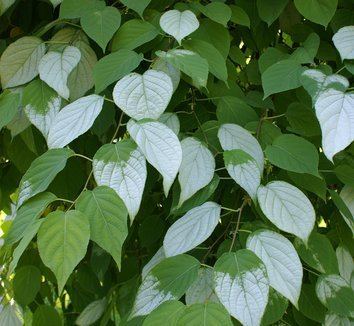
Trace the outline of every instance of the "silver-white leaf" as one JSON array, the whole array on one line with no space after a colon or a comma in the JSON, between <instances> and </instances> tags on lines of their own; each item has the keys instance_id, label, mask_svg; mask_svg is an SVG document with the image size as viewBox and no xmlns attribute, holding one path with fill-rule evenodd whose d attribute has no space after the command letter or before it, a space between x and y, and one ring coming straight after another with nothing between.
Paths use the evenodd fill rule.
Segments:
<instances>
[{"instance_id":1,"label":"silver-white leaf","mask_svg":"<svg viewBox=\"0 0 354 326\"><path fill-rule=\"evenodd\" d=\"M130 120L127 125L127 129L134 141L135 141L149 163L159 171L163 177L163 187L165 195L167 196L170 188L175 179L182 161L182 151L180 143L174 132L162 123L156 121L144 120L136 122L134 120Z\"/></svg>"},{"instance_id":2,"label":"silver-white leaf","mask_svg":"<svg viewBox=\"0 0 354 326\"><path fill-rule=\"evenodd\" d=\"M352 256L348 249L344 246L343 245L339 245L336 250L336 254L338 262L339 271L341 276L349 283L351 282L351 277L354 271L354 264Z\"/></svg>"},{"instance_id":3,"label":"silver-white leaf","mask_svg":"<svg viewBox=\"0 0 354 326\"><path fill-rule=\"evenodd\" d=\"M148 70L142 75L136 73L132 73L119 80L116 84L113 91L113 99L117 106L125 113L129 116L137 120L143 119L145 118L158 119L165 110L173 94L173 86L171 78L167 74L162 71Z\"/></svg>"},{"instance_id":4,"label":"silver-white leaf","mask_svg":"<svg viewBox=\"0 0 354 326\"><path fill-rule=\"evenodd\" d=\"M268 219L280 229L286 232L292 233L301 239L306 243L315 223L315 211L309 199L296 187L286 182L280 181L273 181L264 186L259 186L257 193L258 202L263 212Z\"/></svg>"},{"instance_id":5,"label":"silver-white leaf","mask_svg":"<svg viewBox=\"0 0 354 326\"><path fill-rule=\"evenodd\" d=\"M211 235L218 223L220 216L221 206L213 202L207 202L190 210L182 217L175 222L168 230L163 241L163 245L166 257L169 257L184 253L194 248L206 240Z\"/></svg>"},{"instance_id":6,"label":"silver-white leaf","mask_svg":"<svg viewBox=\"0 0 354 326\"><path fill-rule=\"evenodd\" d=\"M256 161L261 173L263 173L264 163L264 157L262 149L256 138L247 130L235 124L224 124L219 128L218 135L219 141L223 150L229 150L240 149L244 151L250 155Z\"/></svg>"},{"instance_id":7,"label":"silver-white leaf","mask_svg":"<svg viewBox=\"0 0 354 326\"><path fill-rule=\"evenodd\" d=\"M180 70L179 70L169 63L163 59L159 58L152 64L151 68L158 71L162 71L168 75L171 78L173 86L173 90L174 92L177 88L179 84L180 80L180 74L181 76Z\"/></svg>"},{"instance_id":8,"label":"silver-white leaf","mask_svg":"<svg viewBox=\"0 0 354 326\"><path fill-rule=\"evenodd\" d=\"M345 185L342 189L340 193L340 196L343 201L351 213L352 214L352 218L350 219L344 214L341 212L343 218L351 230L354 236L354 188L348 185Z\"/></svg>"},{"instance_id":9,"label":"silver-white leaf","mask_svg":"<svg viewBox=\"0 0 354 326\"><path fill-rule=\"evenodd\" d=\"M159 117L158 121L164 124L169 128L178 136L180 129L180 123L177 114L169 112L165 112Z\"/></svg>"},{"instance_id":10,"label":"silver-white leaf","mask_svg":"<svg viewBox=\"0 0 354 326\"><path fill-rule=\"evenodd\" d=\"M253 233L248 237L246 247L257 255L262 261L266 267L270 285L281 294L292 302L296 307L300 296L303 274L303 270L301 262L295 249L291 242L283 236L275 232L268 230L260 230Z\"/></svg>"},{"instance_id":11,"label":"silver-white leaf","mask_svg":"<svg viewBox=\"0 0 354 326\"><path fill-rule=\"evenodd\" d=\"M79 63L81 56L81 52L76 47L72 46L68 46L61 52L51 51L44 55L41 60L38 67L40 79L44 81L58 93L62 98L68 99L70 94L69 87L68 89L67 83L69 75Z\"/></svg>"},{"instance_id":12,"label":"silver-white leaf","mask_svg":"<svg viewBox=\"0 0 354 326\"><path fill-rule=\"evenodd\" d=\"M104 98L98 95L90 95L79 99L63 108L56 116L49 131L47 143L49 148L62 148L84 133L90 128L102 109Z\"/></svg>"},{"instance_id":13,"label":"silver-white leaf","mask_svg":"<svg viewBox=\"0 0 354 326\"><path fill-rule=\"evenodd\" d=\"M342 60L349 59L354 59L354 26L347 26L339 29L334 35L332 39L335 46L339 52L342 59Z\"/></svg>"},{"instance_id":14,"label":"silver-white leaf","mask_svg":"<svg viewBox=\"0 0 354 326\"><path fill-rule=\"evenodd\" d=\"M181 140L182 154L182 162L179 171L178 179L181 189L178 206L194 195L198 191L210 183L214 175L215 165L215 161L213 156L209 149L200 141L191 137Z\"/></svg>"},{"instance_id":15,"label":"silver-white leaf","mask_svg":"<svg viewBox=\"0 0 354 326\"><path fill-rule=\"evenodd\" d=\"M315 104L316 116L319 121L322 132L322 143L323 151L327 158L332 161L334 155L349 146L354 139L354 93L346 93L333 89L328 89L320 94Z\"/></svg>"},{"instance_id":16,"label":"silver-white leaf","mask_svg":"<svg viewBox=\"0 0 354 326\"><path fill-rule=\"evenodd\" d=\"M160 262L164 259L166 258L166 257L163 246L162 248L161 246L158 251L155 254L143 268L142 271L142 279L144 279L149 272L154 267Z\"/></svg>"},{"instance_id":17,"label":"silver-white leaf","mask_svg":"<svg viewBox=\"0 0 354 326\"><path fill-rule=\"evenodd\" d=\"M177 10L169 10L162 15L160 19L160 25L163 31L164 31L168 34L173 36L177 40L180 45L182 40L189 35L199 28L199 22L195 15L192 11L188 10L181 12Z\"/></svg>"}]
</instances>

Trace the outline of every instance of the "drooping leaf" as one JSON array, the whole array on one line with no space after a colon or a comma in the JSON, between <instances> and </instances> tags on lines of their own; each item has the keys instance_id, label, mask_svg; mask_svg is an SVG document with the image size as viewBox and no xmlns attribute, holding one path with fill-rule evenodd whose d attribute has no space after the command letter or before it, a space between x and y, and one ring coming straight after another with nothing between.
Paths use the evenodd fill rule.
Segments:
<instances>
[{"instance_id":1,"label":"drooping leaf","mask_svg":"<svg viewBox=\"0 0 354 326\"><path fill-rule=\"evenodd\" d=\"M268 230L258 230L250 235L247 240L247 249L252 250L262 261L266 267L270 285L276 290L290 301L296 306L298 305L298 300L300 295L303 272L301 263L297 253L290 241L278 233Z\"/></svg>"},{"instance_id":2,"label":"drooping leaf","mask_svg":"<svg viewBox=\"0 0 354 326\"><path fill-rule=\"evenodd\" d=\"M342 60L349 59L354 59L354 26L347 26L338 30L334 35L332 39L334 44L336 47L341 56Z\"/></svg>"},{"instance_id":3,"label":"drooping leaf","mask_svg":"<svg viewBox=\"0 0 354 326\"><path fill-rule=\"evenodd\" d=\"M271 163L283 169L299 173L307 173L315 176L319 176L318 172L319 156L316 147L311 143L301 137L289 134L282 135L274 139L272 145L268 145L265 151L267 157Z\"/></svg>"},{"instance_id":4,"label":"drooping leaf","mask_svg":"<svg viewBox=\"0 0 354 326\"><path fill-rule=\"evenodd\" d=\"M40 227L37 240L39 253L42 260L45 265L50 268L55 275L58 282L58 286L59 292L62 292L66 282L73 270L85 255L90 236L90 226L88 218L79 211L71 210L67 212L58 211L50 212Z\"/></svg>"},{"instance_id":5,"label":"drooping leaf","mask_svg":"<svg viewBox=\"0 0 354 326\"><path fill-rule=\"evenodd\" d=\"M92 39L101 47L104 53L108 43L112 38L114 34L118 29L120 25L121 19L120 13L117 8L111 6L107 6L101 10L91 11L87 13L82 16L80 22L83 29L88 36Z\"/></svg>"},{"instance_id":6,"label":"drooping leaf","mask_svg":"<svg viewBox=\"0 0 354 326\"><path fill-rule=\"evenodd\" d=\"M143 58L142 54L138 54L133 51L126 49L122 49L105 56L100 60L97 63L94 67L93 72L93 76L95 83L95 87L96 93L100 93L109 85L125 76L138 67Z\"/></svg>"},{"instance_id":7,"label":"drooping leaf","mask_svg":"<svg viewBox=\"0 0 354 326\"><path fill-rule=\"evenodd\" d=\"M165 73L161 71L152 70L148 70L142 75L136 73L132 73L119 80L115 86L113 92L113 98L117 106L125 113L134 119L139 120L146 118L154 119L158 119L161 114L165 111L173 93L173 86L171 78Z\"/></svg>"},{"instance_id":8,"label":"drooping leaf","mask_svg":"<svg viewBox=\"0 0 354 326\"><path fill-rule=\"evenodd\" d=\"M145 159L140 150L136 149L136 145L131 140L124 140L113 144L107 144L101 147L96 153L93 159L93 174L98 185L102 185L108 186L115 190L124 203L128 210L131 219L132 221L139 210L147 175Z\"/></svg>"},{"instance_id":9,"label":"drooping leaf","mask_svg":"<svg viewBox=\"0 0 354 326\"><path fill-rule=\"evenodd\" d=\"M246 12L241 7L233 5L230 5L230 8L232 12L231 19L230 19L233 23L248 27L250 27L250 19Z\"/></svg>"},{"instance_id":10,"label":"drooping leaf","mask_svg":"<svg viewBox=\"0 0 354 326\"><path fill-rule=\"evenodd\" d=\"M265 186L261 186L258 188L257 195L258 201L261 208L266 217L281 230L294 234L306 243L315 223L315 211L309 199L296 187L286 182L280 181L272 181Z\"/></svg>"},{"instance_id":11,"label":"drooping leaf","mask_svg":"<svg viewBox=\"0 0 354 326\"><path fill-rule=\"evenodd\" d=\"M40 79L47 83L51 87L63 98L68 99L70 94L70 91L67 85L68 78L70 74L75 68L78 64L81 58L81 54L80 50L73 46L68 46L64 48L63 52L57 52L51 51L44 55L40 61L38 67Z\"/></svg>"},{"instance_id":12,"label":"drooping leaf","mask_svg":"<svg viewBox=\"0 0 354 326\"><path fill-rule=\"evenodd\" d=\"M219 221L221 209L220 205L213 202L207 202L202 205L194 208L189 211L171 226L166 233L163 244L166 257L175 256L186 252L194 248L206 240L211 235Z\"/></svg>"},{"instance_id":13,"label":"drooping leaf","mask_svg":"<svg viewBox=\"0 0 354 326\"><path fill-rule=\"evenodd\" d=\"M173 132L173 131L161 123L149 120L143 120L135 122L131 119L128 123L127 128L131 136L135 141L149 163L157 169L163 175L163 186L166 197L180 167L182 159L182 151L180 143L177 137Z\"/></svg>"},{"instance_id":14,"label":"drooping leaf","mask_svg":"<svg viewBox=\"0 0 354 326\"><path fill-rule=\"evenodd\" d=\"M188 10L181 12L177 10L169 10L162 15L160 19L160 25L163 31L164 31L168 34L173 36L177 40L180 45L182 40L183 39L199 28L199 23L194 13Z\"/></svg>"},{"instance_id":15,"label":"drooping leaf","mask_svg":"<svg viewBox=\"0 0 354 326\"><path fill-rule=\"evenodd\" d=\"M223 124L219 129L218 133L218 137L223 150L227 151L232 150L242 150L251 156L257 163L257 165L261 173L263 173L264 163L264 158L262 149L258 142L256 138L254 138L250 132L243 128L235 124Z\"/></svg>"},{"instance_id":16,"label":"drooping leaf","mask_svg":"<svg viewBox=\"0 0 354 326\"><path fill-rule=\"evenodd\" d=\"M40 289L41 285L41 274L40 270L36 267L32 265L28 265L20 268L16 270L16 273L13 282L14 295L16 302L24 306L25 306L32 302L35 298Z\"/></svg>"},{"instance_id":17,"label":"drooping leaf","mask_svg":"<svg viewBox=\"0 0 354 326\"><path fill-rule=\"evenodd\" d=\"M67 145L88 130L93 124L102 109L104 98L97 95L90 95L85 97L84 97L77 100L64 107L56 116L49 131L47 143L49 148L61 148Z\"/></svg>"},{"instance_id":18,"label":"drooping leaf","mask_svg":"<svg viewBox=\"0 0 354 326\"><path fill-rule=\"evenodd\" d=\"M179 170L178 180L181 188L180 197L178 206L194 195L196 192L210 183L214 175L215 165L215 161L213 155L203 143L191 137L188 137L181 141L182 153L182 161Z\"/></svg>"},{"instance_id":19,"label":"drooping leaf","mask_svg":"<svg viewBox=\"0 0 354 326\"><path fill-rule=\"evenodd\" d=\"M185 255L177 255L179 256L170 257L165 259L158 264L147 274L139 288L132 311L131 317L146 315L148 314L162 303L169 300L177 300L182 296L197 277L199 265L200 265L198 260L191 256Z\"/></svg>"},{"instance_id":20,"label":"drooping leaf","mask_svg":"<svg viewBox=\"0 0 354 326\"><path fill-rule=\"evenodd\" d=\"M49 185L54 179L59 172L64 169L68 158L73 155L73 151L67 148L61 149L53 149L49 150L43 154L33 161L30 167L27 171L23 176L20 183L19 188L18 202L17 205L19 207L27 200L37 194L47 189Z\"/></svg>"},{"instance_id":21,"label":"drooping leaf","mask_svg":"<svg viewBox=\"0 0 354 326\"><path fill-rule=\"evenodd\" d=\"M207 60L203 58L198 54L192 51L181 49L172 49L167 52L161 51L157 51L156 54L172 65L176 68L183 72L191 78L196 87L206 87L207 79L208 78L209 66Z\"/></svg>"},{"instance_id":22,"label":"drooping leaf","mask_svg":"<svg viewBox=\"0 0 354 326\"><path fill-rule=\"evenodd\" d=\"M42 40L36 37L30 36L25 36L10 44L2 54L0 61L0 70L2 89L18 86L26 83L30 81L38 75L38 69L39 63L45 53L45 46Z\"/></svg>"},{"instance_id":23,"label":"drooping leaf","mask_svg":"<svg viewBox=\"0 0 354 326\"><path fill-rule=\"evenodd\" d=\"M217 261L214 268L214 273L215 291L220 301L231 315L244 325L259 325L267 304L269 291L269 282L267 276L266 269L261 260L251 251L246 249L242 249L235 252L224 253Z\"/></svg>"},{"instance_id":24,"label":"drooping leaf","mask_svg":"<svg viewBox=\"0 0 354 326\"><path fill-rule=\"evenodd\" d=\"M314 63L314 59L319 49L320 43L320 37L315 33L311 33L303 43L301 47L299 47L291 54L290 58L302 64L310 63L310 64Z\"/></svg>"},{"instance_id":25,"label":"drooping leaf","mask_svg":"<svg viewBox=\"0 0 354 326\"><path fill-rule=\"evenodd\" d=\"M321 275L318 279L316 285L316 293L320 301L332 312L345 317L349 317L353 318L354 314L354 295L353 290L345 280L338 275L332 274L330 275Z\"/></svg>"},{"instance_id":26,"label":"drooping leaf","mask_svg":"<svg viewBox=\"0 0 354 326\"><path fill-rule=\"evenodd\" d=\"M115 191L105 186L100 186L90 191L88 190L81 194L76 203L76 208L88 217L90 225L90 238L98 244L102 248L111 254L120 269L121 265L121 256L123 243L128 234L127 221L127 211L122 200L118 196Z\"/></svg>"},{"instance_id":27,"label":"drooping leaf","mask_svg":"<svg viewBox=\"0 0 354 326\"><path fill-rule=\"evenodd\" d=\"M316 114L320 124L322 132L322 143L323 151L327 158L332 161L334 155L348 146L354 139L354 116L352 113L352 108L354 104L354 93L345 93L332 88L321 93L318 98L315 104Z\"/></svg>"},{"instance_id":28,"label":"drooping leaf","mask_svg":"<svg viewBox=\"0 0 354 326\"><path fill-rule=\"evenodd\" d=\"M26 106L24 109L28 118L34 126L35 126L39 129L45 138L47 138L50 128L53 122L61 107L62 100L58 94L44 82L38 79L36 79L26 86L23 93L22 105Z\"/></svg>"}]
</instances>

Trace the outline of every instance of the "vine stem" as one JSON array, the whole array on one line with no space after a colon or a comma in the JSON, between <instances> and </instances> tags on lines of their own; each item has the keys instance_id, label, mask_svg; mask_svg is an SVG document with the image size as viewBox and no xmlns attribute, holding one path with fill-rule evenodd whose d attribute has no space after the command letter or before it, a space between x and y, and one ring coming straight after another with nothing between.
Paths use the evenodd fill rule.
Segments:
<instances>
[{"instance_id":1,"label":"vine stem","mask_svg":"<svg viewBox=\"0 0 354 326\"><path fill-rule=\"evenodd\" d=\"M74 202L70 200L62 198L56 198L56 202L57 201L67 202L73 204Z\"/></svg>"},{"instance_id":2,"label":"vine stem","mask_svg":"<svg viewBox=\"0 0 354 326\"><path fill-rule=\"evenodd\" d=\"M240 211L240 208L235 210L235 209L230 208L221 206L222 209L225 210L236 213Z\"/></svg>"},{"instance_id":3,"label":"vine stem","mask_svg":"<svg viewBox=\"0 0 354 326\"><path fill-rule=\"evenodd\" d=\"M85 159L91 162L93 162L93 160L86 156L78 153L75 153L74 156L80 157Z\"/></svg>"},{"instance_id":4,"label":"vine stem","mask_svg":"<svg viewBox=\"0 0 354 326\"><path fill-rule=\"evenodd\" d=\"M122 125L122 121L124 114L123 110L122 112L119 119L117 127L112 138L111 139L110 143L112 143L116 137L120 128Z\"/></svg>"},{"instance_id":5,"label":"vine stem","mask_svg":"<svg viewBox=\"0 0 354 326\"><path fill-rule=\"evenodd\" d=\"M278 118L283 117L286 115L284 114L279 114L281 115L271 116L264 117L261 119L265 120L269 120Z\"/></svg>"},{"instance_id":6,"label":"vine stem","mask_svg":"<svg viewBox=\"0 0 354 326\"><path fill-rule=\"evenodd\" d=\"M238 232L241 218L242 213L243 209L248 201L244 200L240 208L239 209L238 214L237 221L234 233L233 234L232 241L229 250L230 253L231 251L234 246L236 240L236 236Z\"/></svg>"}]
</instances>

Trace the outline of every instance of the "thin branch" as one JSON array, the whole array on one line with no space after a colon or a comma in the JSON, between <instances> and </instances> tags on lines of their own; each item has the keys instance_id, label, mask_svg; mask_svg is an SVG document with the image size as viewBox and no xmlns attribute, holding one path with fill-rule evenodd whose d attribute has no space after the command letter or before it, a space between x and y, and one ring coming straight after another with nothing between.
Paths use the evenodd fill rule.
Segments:
<instances>
[{"instance_id":1,"label":"thin branch","mask_svg":"<svg viewBox=\"0 0 354 326\"><path fill-rule=\"evenodd\" d=\"M221 206L222 209L225 210L232 212L237 213L240 211L240 208L235 210L235 209L225 207Z\"/></svg>"},{"instance_id":2,"label":"thin branch","mask_svg":"<svg viewBox=\"0 0 354 326\"><path fill-rule=\"evenodd\" d=\"M85 159L91 162L93 162L93 160L86 156L78 153L75 153L74 156L80 157Z\"/></svg>"},{"instance_id":3,"label":"thin branch","mask_svg":"<svg viewBox=\"0 0 354 326\"><path fill-rule=\"evenodd\" d=\"M264 120L268 120L275 119L280 117L284 117L286 115L284 114L279 114L281 115L271 116L261 118Z\"/></svg>"},{"instance_id":4,"label":"thin branch","mask_svg":"<svg viewBox=\"0 0 354 326\"><path fill-rule=\"evenodd\" d=\"M123 110L122 112L119 119L117 127L112 138L111 139L110 143L112 143L116 137L120 128L122 124L122 121L124 114Z\"/></svg>"},{"instance_id":5,"label":"thin branch","mask_svg":"<svg viewBox=\"0 0 354 326\"><path fill-rule=\"evenodd\" d=\"M62 198L56 198L55 201L60 201L69 203L73 204L74 202L74 201Z\"/></svg>"},{"instance_id":6,"label":"thin branch","mask_svg":"<svg viewBox=\"0 0 354 326\"><path fill-rule=\"evenodd\" d=\"M238 233L241 217L243 209L248 201L244 200L240 208L239 209L235 231L234 230L232 241L229 250L230 253L231 251L234 246L236 238L237 233Z\"/></svg>"}]
</instances>

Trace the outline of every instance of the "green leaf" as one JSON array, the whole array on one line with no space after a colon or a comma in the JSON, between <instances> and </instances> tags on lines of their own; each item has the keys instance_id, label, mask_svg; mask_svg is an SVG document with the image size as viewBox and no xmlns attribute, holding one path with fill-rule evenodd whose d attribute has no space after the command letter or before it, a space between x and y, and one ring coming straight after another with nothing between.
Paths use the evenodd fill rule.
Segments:
<instances>
[{"instance_id":1,"label":"green leaf","mask_svg":"<svg viewBox=\"0 0 354 326\"><path fill-rule=\"evenodd\" d=\"M112 52L116 51L120 49L127 49L132 50L152 40L157 36L159 32L155 26L146 21L136 19L132 19L124 23L119 29L113 38L112 43Z\"/></svg>"},{"instance_id":2,"label":"green leaf","mask_svg":"<svg viewBox=\"0 0 354 326\"><path fill-rule=\"evenodd\" d=\"M0 16L2 15L14 4L16 0L1 0L0 3Z\"/></svg>"},{"instance_id":3,"label":"green leaf","mask_svg":"<svg viewBox=\"0 0 354 326\"><path fill-rule=\"evenodd\" d=\"M303 260L311 267L317 270L321 273L326 274L338 274L338 264L335 252L329 239L324 235L320 234L314 231L309 238L307 246L299 239L295 239L294 244L302 260Z\"/></svg>"},{"instance_id":4,"label":"green leaf","mask_svg":"<svg viewBox=\"0 0 354 326\"><path fill-rule=\"evenodd\" d=\"M264 314L262 318L262 322L261 325L271 325L275 323L281 319L285 312L288 306L288 300L276 291L271 287L270 287L268 303Z\"/></svg>"},{"instance_id":5,"label":"green leaf","mask_svg":"<svg viewBox=\"0 0 354 326\"><path fill-rule=\"evenodd\" d=\"M230 6L232 13L230 20L234 23L237 24L245 26L249 28L250 26L250 20L248 15L247 14L241 7L233 5L230 5Z\"/></svg>"},{"instance_id":6,"label":"green leaf","mask_svg":"<svg viewBox=\"0 0 354 326\"><path fill-rule=\"evenodd\" d=\"M85 15L88 14L93 11L102 9L106 6L104 1L96 0L63 0L63 1L60 7L60 12L59 14L60 18L66 18L70 19L75 18L80 18Z\"/></svg>"},{"instance_id":7,"label":"green leaf","mask_svg":"<svg viewBox=\"0 0 354 326\"><path fill-rule=\"evenodd\" d=\"M310 174L298 173L292 172L288 172L288 174L290 178L295 185L307 191L309 191L315 194L321 198L322 200L326 201L327 186L325 180L321 178L314 176Z\"/></svg>"},{"instance_id":8,"label":"green leaf","mask_svg":"<svg viewBox=\"0 0 354 326\"><path fill-rule=\"evenodd\" d=\"M137 0L139 1L133 0L121 0L121 1L124 5L138 13L142 18L144 11L151 1L152 0Z\"/></svg>"},{"instance_id":9,"label":"green leaf","mask_svg":"<svg viewBox=\"0 0 354 326\"><path fill-rule=\"evenodd\" d=\"M207 42L200 40L194 40L183 41L183 47L188 50L192 51L198 54L203 58L207 60L209 67L210 72L216 77L221 80L226 82L228 78L228 74L226 64L226 62L219 51L211 44Z\"/></svg>"},{"instance_id":10,"label":"green leaf","mask_svg":"<svg viewBox=\"0 0 354 326\"><path fill-rule=\"evenodd\" d=\"M303 44L303 46L296 49L291 55L291 59L303 64L308 63L314 63L314 59L318 51L320 44L320 37L315 33L311 33L307 38Z\"/></svg>"},{"instance_id":11,"label":"green leaf","mask_svg":"<svg viewBox=\"0 0 354 326\"><path fill-rule=\"evenodd\" d=\"M62 321L60 316L56 309L51 306L47 305L39 305L35 311L33 315L32 326L46 326L49 324L52 326L62 326Z\"/></svg>"},{"instance_id":12,"label":"green leaf","mask_svg":"<svg viewBox=\"0 0 354 326\"><path fill-rule=\"evenodd\" d=\"M299 301L299 311L305 316L310 319L318 322L323 323L325 316L327 310L321 303L317 297L315 290L315 286L311 284L303 284L302 287L300 296Z\"/></svg>"},{"instance_id":13,"label":"green leaf","mask_svg":"<svg viewBox=\"0 0 354 326\"><path fill-rule=\"evenodd\" d=\"M289 0L257 0L257 5L258 13L261 19L266 22L269 26L278 18L285 8Z\"/></svg>"},{"instance_id":14,"label":"green leaf","mask_svg":"<svg viewBox=\"0 0 354 326\"><path fill-rule=\"evenodd\" d=\"M231 18L232 13L230 7L227 5L221 2L211 2L204 6L198 3L195 3L194 6L204 15L214 21L226 27L227 27L227 24Z\"/></svg>"},{"instance_id":15,"label":"green leaf","mask_svg":"<svg viewBox=\"0 0 354 326\"><path fill-rule=\"evenodd\" d=\"M225 308L221 304L212 302L207 302L203 304L199 303L193 304L189 306L184 310L183 314L176 324L179 326L185 325L192 326L197 326L201 325L210 326L232 326L233 324L229 315Z\"/></svg>"},{"instance_id":16,"label":"green leaf","mask_svg":"<svg viewBox=\"0 0 354 326\"><path fill-rule=\"evenodd\" d=\"M157 51L156 55L162 58L175 67L183 72L187 75L193 80L193 84L198 88L202 87L206 87L208 77L209 67L207 60L203 58L198 54L194 52L188 50L176 49L172 49L167 52L161 51Z\"/></svg>"},{"instance_id":17,"label":"green leaf","mask_svg":"<svg viewBox=\"0 0 354 326\"><path fill-rule=\"evenodd\" d=\"M49 204L55 200L56 196L49 192L43 192L45 193L40 193L35 196L31 198L25 203L17 210L15 219L12 222L10 229L6 235L5 243L9 245L13 244L18 241L27 233L27 229L32 225L35 220L39 218Z\"/></svg>"},{"instance_id":18,"label":"green leaf","mask_svg":"<svg viewBox=\"0 0 354 326\"><path fill-rule=\"evenodd\" d=\"M106 46L120 26L121 21L121 17L120 13L117 8L111 6L107 6L101 10L91 11L83 15L82 16L80 22L85 33L92 39L102 48L103 52L105 52Z\"/></svg>"},{"instance_id":19,"label":"green leaf","mask_svg":"<svg viewBox=\"0 0 354 326\"><path fill-rule=\"evenodd\" d=\"M106 298L102 298L104 299L97 300L90 303L80 314L76 320L75 324L81 326L85 326L93 324L102 316L105 310L107 305L107 301Z\"/></svg>"},{"instance_id":20,"label":"green leaf","mask_svg":"<svg viewBox=\"0 0 354 326\"><path fill-rule=\"evenodd\" d=\"M242 249L235 252L224 253L217 261L214 267L214 275L215 291L220 301L231 315L244 325L259 325L268 301L269 287L269 282L267 276L266 269L261 260L251 251L246 249Z\"/></svg>"},{"instance_id":21,"label":"green leaf","mask_svg":"<svg viewBox=\"0 0 354 326\"><path fill-rule=\"evenodd\" d=\"M341 191L339 196L335 190L329 189L329 192L334 203L339 210L343 218L351 230L354 235L354 202L353 198L354 188L353 188L349 186L345 185Z\"/></svg>"},{"instance_id":22,"label":"green leaf","mask_svg":"<svg viewBox=\"0 0 354 326\"><path fill-rule=\"evenodd\" d=\"M85 256L90 236L90 226L87 216L80 212L71 210L65 213L61 211L55 211L48 214L45 220L39 229L37 242L40 256L46 266L52 270L57 279L59 292L61 293L68 278L76 266L82 259Z\"/></svg>"},{"instance_id":23,"label":"green leaf","mask_svg":"<svg viewBox=\"0 0 354 326\"><path fill-rule=\"evenodd\" d=\"M25 112L28 118L34 126L35 125L38 128L46 139L50 128L53 122L55 117L58 113L61 107L62 100L58 94L50 87L46 83L39 79L35 79L30 83L26 86L23 93L22 104L25 108Z\"/></svg>"},{"instance_id":24,"label":"green leaf","mask_svg":"<svg viewBox=\"0 0 354 326\"><path fill-rule=\"evenodd\" d=\"M32 302L35 298L40 289L41 285L41 274L40 270L36 267L31 265L27 265L20 268L16 270L15 276L13 280L14 297L16 302L23 306L25 306Z\"/></svg>"},{"instance_id":25,"label":"green leaf","mask_svg":"<svg viewBox=\"0 0 354 326\"><path fill-rule=\"evenodd\" d=\"M120 79L131 72L137 68L143 59L143 55L127 49L122 49L105 56L99 60L94 67L93 71L93 75L95 83L95 89L96 93L100 93L108 86L114 82Z\"/></svg>"},{"instance_id":26,"label":"green leaf","mask_svg":"<svg viewBox=\"0 0 354 326\"><path fill-rule=\"evenodd\" d=\"M331 20L335 13L338 4L338 0L310 0L312 1L304 0L293 0L297 10L307 19L315 23L320 24L326 27Z\"/></svg>"},{"instance_id":27,"label":"green leaf","mask_svg":"<svg viewBox=\"0 0 354 326\"><path fill-rule=\"evenodd\" d=\"M338 275L321 275L318 279L316 285L316 293L321 302L332 312L345 317L354 317L354 294L353 290L349 285L343 278Z\"/></svg>"},{"instance_id":28,"label":"green leaf","mask_svg":"<svg viewBox=\"0 0 354 326\"><path fill-rule=\"evenodd\" d=\"M221 98L218 102L216 113L218 121L221 123L233 123L241 126L245 126L248 122L257 121L259 118L255 110L247 104L243 100L236 97L226 96Z\"/></svg>"},{"instance_id":29,"label":"green leaf","mask_svg":"<svg viewBox=\"0 0 354 326\"><path fill-rule=\"evenodd\" d=\"M265 153L267 157L272 164L289 171L300 173L308 173L319 177L318 171L319 157L317 149L313 144L302 138L291 134L282 135L274 139L273 144L266 147Z\"/></svg>"},{"instance_id":30,"label":"green leaf","mask_svg":"<svg viewBox=\"0 0 354 326\"><path fill-rule=\"evenodd\" d=\"M337 247L336 251L336 255L338 262L339 272L342 277L349 283L351 282L351 278L352 274L354 271L354 263L350 252L347 247L343 246L345 245L341 245Z\"/></svg>"},{"instance_id":31,"label":"green leaf","mask_svg":"<svg viewBox=\"0 0 354 326\"><path fill-rule=\"evenodd\" d=\"M179 301L172 300L164 302L160 305L150 313L144 321L142 326L148 326L165 325L176 326L178 321L179 321L181 316L185 313L185 305Z\"/></svg>"},{"instance_id":32,"label":"green leaf","mask_svg":"<svg viewBox=\"0 0 354 326\"><path fill-rule=\"evenodd\" d=\"M167 258L163 260L150 271L144 279L138 291L132 311L131 317L147 315L148 314L162 303L169 300L177 300L182 296L197 277L200 264L194 257L182 254L177 256Z\"/></svg>"},{"instance_id":33,"label":"green leaf","mask_svg":"<svg viewBox=\"0 0 354 326\"><path fill-rule=\"evenodd\" d=\"M18 93L12 92L5 90L4 92L0 94L0 129L1 129L12 121L16 115L18 111L18 108L20 104L20 94Z\"/></svg>"},{"instance_id":34,"label":"green leaf","mask_svg":"<svg viewBox=\"0 0 354 326\"><path fill-rule=\"evenodd\" d=\"M74 154L73 151L67 148L61 149L51 149L46 152L34 160L29 168L22 178L19 186L19 190L18 201L17 205L19 208L22 204L24 202L35 195L47 189L49 185L54 179L59 172L63 170L66 164L68 158Z\"/></svg>"},{"instance_id":35,"label":"green leaf","mask_svg":"<svg viewBox=\"0 0 354 326\"><path fill-rule=\"evenodd\" d=\"M277 62L265 70L262 74L262 84L264 91L264 98L265 98L273 94L278 93L297 88L301 86L300 77L305 68L295 61L290 59L286 59Z\"/></svg>"},{"instance_id":36,"label":"green leaf","mask_svg":"<svg viewBox=\"0 0 354 326\"><path fill-rule=\"evenodd\" d=\"M121 264L121 254L124 241L128 234L127 221L127 217L128 213L122 200L118 196L114 190L104 186L97 187L92 191L86 191L77 199L76 208L88 217L90 224L90 238L94 241L101 247L112 255L120 270Z\"/></svg>"},{"instance_id":37,"label":"green leaf","mask_svg":"<svg viewBox=\"0 0 354 326\"><path fill-rule=\"evenodd\" d=\"M26 83L30 81L38 75L38 65L40 61L45 53L45 45L41 39L33 36L25 36L10 44L2 54L0 61L0 70L2 89L18 86Z\"/></svg>"}]
</instances>

